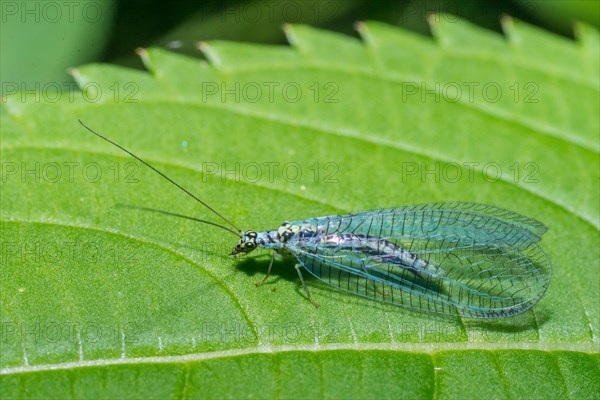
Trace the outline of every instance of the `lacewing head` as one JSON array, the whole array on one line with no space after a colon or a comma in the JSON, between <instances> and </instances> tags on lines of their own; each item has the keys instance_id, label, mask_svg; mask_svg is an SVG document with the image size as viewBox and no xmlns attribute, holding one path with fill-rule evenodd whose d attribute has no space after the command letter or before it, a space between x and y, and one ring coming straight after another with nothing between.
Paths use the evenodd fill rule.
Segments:
<instances>
[{"instance_id":1,"label":"lacewing head","mask_svg":"<svg viewBox=\"0 0 600 400\"><path fill-rule=\"evenodd\" d=\"M239 242L235 246L230 255L235 255L241 253L249 253L257 248L257 232L250 230L243 233L241 238Z\"/></svg>"}]
</instances>

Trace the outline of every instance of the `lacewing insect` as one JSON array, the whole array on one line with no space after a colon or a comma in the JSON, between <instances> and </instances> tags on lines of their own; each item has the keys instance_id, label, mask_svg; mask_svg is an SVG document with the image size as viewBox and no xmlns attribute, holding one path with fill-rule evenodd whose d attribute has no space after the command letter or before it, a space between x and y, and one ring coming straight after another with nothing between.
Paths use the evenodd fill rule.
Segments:
<instances>
[{"instance_id":1,"label":"lacewing insect","mask_svg":"<svg viewBox=\"0 0 600 400\"><path fill-rule=\"evenodd\" d=\"M230 254L249 253L259 247L273 251L267 274L258 286L265 282L270 274L275 254L296 259L295 268L308 299L316 306L301 272L306 271L318 279L338 289L365 297L414 309L446 315L474 318L501 318L520 314L535 305L547 289L551 275L551 264L538 243L547 228L541 222L507 210L488 205L461 202L437 203L368 211L351 214L309 218L301 221L285 222L276 230L260 232L249 230L243 231L205 202L138 156L79 121L91 133L119 148L145 165L202 205L227 225L166 211L143 207L134 208L188 219L220 228L240 238Z\"/></svg>"}]
</instances>

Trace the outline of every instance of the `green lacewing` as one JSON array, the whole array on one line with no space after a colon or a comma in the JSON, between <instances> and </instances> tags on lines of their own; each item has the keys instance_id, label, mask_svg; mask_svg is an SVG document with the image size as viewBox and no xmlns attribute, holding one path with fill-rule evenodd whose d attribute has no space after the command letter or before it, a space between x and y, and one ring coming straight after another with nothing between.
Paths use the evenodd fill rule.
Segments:
<instances>
[{"instance_id":1,"label":"green lacewing","mask_svg":"<svg viewBox=\"0 0 600 400\"><path fill-rule=\"evenodd\" d=\"M303 220L283 223L277 229L260 232L249 230L243 231L209 205L140 157L79 121L89 132L119 148L145 165L208 209L227 225L162 210L144 207L135 208L188 219L220 228L240 238L230 254L249 253L260 247L285 257L293 257L297 262L295 268L308 298L316 306L302 275L302 270L338 289L368 298L409 308L439 314L472 318L497 318L514 316L527 310L536 304L546 291L551 277L551 263L538 243L547 229L541 222L514 212L489 205L464 202L433 203L367 211L350 214L308 218ZM265 277L257 286L265 282L270 273L274 258L272 257Z\"/></svg>"}]
</instances>

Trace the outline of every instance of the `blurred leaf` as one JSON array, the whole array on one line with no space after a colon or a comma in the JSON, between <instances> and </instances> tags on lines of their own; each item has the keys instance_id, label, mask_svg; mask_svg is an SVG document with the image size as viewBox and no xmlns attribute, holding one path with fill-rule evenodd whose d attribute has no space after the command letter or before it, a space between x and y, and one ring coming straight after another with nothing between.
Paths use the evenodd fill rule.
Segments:
<instances>
[{"instance_id":1,"label":"blurred leaf","mask_svg":"<svg viewBox=\"0 0 600 400\"><path fill-rule=\"evenodd\" d=\"M583 26L576 44L506 19L507 39L443 15L431 17L435 41L376 23L358 24L364 42L303 26L285 28L293 48L216 42L203 45L209 64L156 49L141 52L150 74L106 65L86 65L74 73L84 91L54 103L26 101L13 95L2 108L2 250L1 277L2 343L1 378L3 397L215 397L532 398L598 398L600 316L598 135L599 83L598 33ZM475 201L507 208L541 220L551 228L541 243L555 266L548 294L531 311L511 319L488 321L460 320L406 310L334 291L314 279L306 280L321 307L316 310L305 298L291 262L277 262L268 284L254 288L268 267L268 252L235 261L227 256L236 239L222 231L188 221L114 207L119 203L156 207L204 218L216 219L153 172L133 162L130 157L87 133L77 122L78 118L150 161L245 229L275 229L283 220L435 201Z\"/></svg>"},{"instance_id":2,"label":"blurred leaf","mask_svg":"<svg viewBox=\"0 0 600 400\"><path fill-rule=\"evenodd\" d=\"M115 17L115 5L113 0L55 1L51 2L13 1L1 0L2 17L0 44L1 51L0 66L2 73L2 86L0 93L6 95L20 91L41 92L68 91L74 83L67 73L67 68L86 62L101 54L107 39L107 34Z\"/></svg>"},{"instance_id":3,"label":"blurred leaf","mask_svg":"<svg viewBox=\"0 0 600 400\"><path fill-rule=\"evenodd\" d=\"M333 0L325 2L300 2L293 0L283 0L276 2L265 0L245 1L224 6L220 9L211 9L216 5L207 3L213 7L206 6L191 15L181 24L161 38L160 43L179 42L192 43L214 39L229 40L240 38L246 41L264 43L279 43L283 38L280 26L284 23L300 23L314 25L320 25L329 24L343 17L357 7L361 5L360 1Z\"/></svg>"},{"instance_id":4,"label":"blurred leaf","mask_svg":"<svg viewBox=\"0 0 600 400\"><path fill-rule=\"evenodd\" d=\"M520 0L516 1L522 8L526 12L534 18L552 24L553 29L562 31L569 32L575 22L579 21L587 23L597 28L600 26L600 7L597 2L582 0L560 1L521 0Z\"/></svg>"}]
</instances>

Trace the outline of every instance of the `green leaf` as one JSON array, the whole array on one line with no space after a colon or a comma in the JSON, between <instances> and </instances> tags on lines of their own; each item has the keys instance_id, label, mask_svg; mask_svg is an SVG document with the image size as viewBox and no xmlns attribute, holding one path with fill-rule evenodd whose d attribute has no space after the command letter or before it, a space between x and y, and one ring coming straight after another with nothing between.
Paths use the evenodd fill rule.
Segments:
<instances>
[{"instance_id":1,"label":"green leaf","mask_svg":"<svg viewBox=\"0 0 600 400\"><path fill-rule=\"evenodd\" d=\"M600 305L599 234L599 75L598 32L582 26L576 43L555 37L518 22L505 20L506 38L443 15L432 16L434 41L374 22L357 25L363 41L302 26L285 27L292 48L220 42L202 44L208 63L155 49L140 52L150 73L106 65L88 65L73 71L83 91L57 100L14 95L2 107L2 148L1 383L4 398L160 397L437 398L598 398ZM513 318L489 321L463 320L416 312L341 293L307 277L312 294L322 307L315 309L305 297L291 261L276 261L272 278L259 289L254 286L265 274L270 255L264 251L237 260L227 256L237 239L223 231L190 221L115 207L120 204L154 207L213 220L214 216L150 170L81 128L78 119L143 157L245 229L275 229L284 220L428 202L461 200L493 204L539 219L550 228L541 243L555 265L548 292L532 310Z\"/></svg>"}]
</instances>

